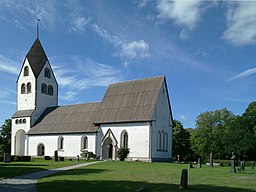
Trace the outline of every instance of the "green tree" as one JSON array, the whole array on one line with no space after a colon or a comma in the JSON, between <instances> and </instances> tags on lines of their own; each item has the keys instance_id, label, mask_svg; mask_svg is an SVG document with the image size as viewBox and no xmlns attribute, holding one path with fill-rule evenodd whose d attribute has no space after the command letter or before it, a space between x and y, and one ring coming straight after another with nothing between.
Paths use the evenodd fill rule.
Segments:
<instances>
[{"instance_id":1,"label":"green tree","mask_svg":"<svg viewBox=\"0 0 256 192\"><path fill-rule=\"evenodd\" d=\"M5 153L10 153L11 151L11 119L6 119L4 124L1 126L0 131L0 152L2 153L7 152Z\"/></svg>"},{"instance_id":2,"label":"green tree","mask_svg":"<svg viewBox=\"0 0 256 192\"><path fill-rule=\"evenodd\" d=\"M172 151L173 157L177 157L178 154L180 156L180 160L191 160L192 152L190 149L190 133L185 129L184 128L181 122L177 120L174 120L174 125L172 131Z\"/></svg>"},{"instance_id":3,"label":"green tree","mask_svg":"<svg viewBox=\"0 0 256 192\"><path fill-rule=\"evenodd\" d=\"M228 122L232 121L234 117L233 113L225 108L224 109L207 112L202 113L197 117L196 122L196 128L193 133L191 137L191 141L193 150L200 156L207 159L208 155L212 154L214 158L219 158L224 159L226 155L224 145L225 147L225 141L224 139L227 132L226 126Z\"/></svg>"},{"instance_id":4,"label":"green tree","mask_svg":"<svg viewBox=\"0 0 256 192\"><path fill-rule=\"evenodd\" d=\"M233 121L229 123L228 128L228 130L225 138L226 144L226 150L230 155L233 151L240 159L255 160L256 160L256 102L251 102L245 111L242 115L243 116L237 116Z\"/></svg>"}]
</instances>

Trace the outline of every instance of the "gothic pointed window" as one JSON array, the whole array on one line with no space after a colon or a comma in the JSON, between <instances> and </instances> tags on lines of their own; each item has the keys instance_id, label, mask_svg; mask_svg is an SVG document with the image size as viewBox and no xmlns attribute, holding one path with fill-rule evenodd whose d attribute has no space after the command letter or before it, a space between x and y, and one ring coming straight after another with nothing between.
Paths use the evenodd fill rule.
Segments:
<instances>
[{"instance_id":1,"label":"gothic pointed window","mask_svg":"<svg viewBox=\"0 0 256 192\"><path fill-rule=\"evenodd\" d=\"M48 87L48 95L51 95L52 97L53 93L53 88L50 84Z\"/></svg>"},{"instance_id":2,"label":"gothic pointed window","mask_svg":"<svg viewBox=\"0 0 256 192\"><path fill-rule=\"evenodd\" d=\"M24 76L29 76L29 69L27 65L24 69Z\"/></svg>"},{"instance_id":3,"label":"gothic pointed window","mask_svg":"<svg viewBox=\"0 0 256 192\"><path fill-rule=\"evenodd\" d=\"M158 131L157 138L157 149L160 150L161 150L161 141L162 143L161 138L161 133L162 132Z\"/></svg>"},{"instance_id":4,"label":"gothic pointed window","mask_svg":"<svg viewBox=\"0 0 256 192\"><path fill-rule=\"evenodd\" d=\"M31 93L31 83L27 83L27 93Z\"/></svg>"},{"instance_id":5,"label":"gothic pointed window","mask_svg":"<svg viewBox=\"0 0 256 192\"><path fill-rule=\"evenodd\" d=\"M61 136L59 136L58 139L58 150L63 150L64 148L64 138Z\"/></svg>"},{"instance_id":6,"label":"gothic pointed window","mask_svg":"<svg viewBox=\"0 0 256 192\"><path fill-rule=\"evenodd\" d=\"M43 83L41 86L41 93L47 94L47 85Z\"/></svg>"},{"instance_id":7,"label":"gothic pointed window","mask_svg":"<svg viewBox=\"0 0 256 192\"><path fill-rule=\"evenodd\" d=\"M88 140L87 136L83 136L81 142L81 150L85 150L88 149Z\"/></svg>"},{"instance_id":8,"label":"gothic pointed window","mask_svg":"<svg viewBox=\"0 0 256 192\"><path fill-rule=\"evenodd\" d=\"M45 68L45 75L44 73L45 77L50 78L51 78L50 73L50 72L49 68Z\"/></svg>"},{"instance_id":9,"label":"gothic pointed window","mask_svg":"<svg viewBox=\"0 0 256 192\"><path fill-rule=\"evenodd\" d=\"M168 135L166 131L165 136L165 151L168 151Z\"/></svg>"},{"instance_id":10,"label":"gothic pointed window","mask_svg":"<svg viewBox=\"0 0 256 192\"><path fill-rule=\"evenodd\" d=\"M121 135L121 147L128 148L128 135L127 131L123 131Z\"/></svg>"},{"instance_id":11,"label":"gothic pointed window","mask_svg":"<svg viewBox=\"0 0 256 192\"><path fill-rule=\"evenodd\" d=\"M24 82L21 86L21 94L25 94L26 90L26 88Z\"/></svg>"}]
</instances>

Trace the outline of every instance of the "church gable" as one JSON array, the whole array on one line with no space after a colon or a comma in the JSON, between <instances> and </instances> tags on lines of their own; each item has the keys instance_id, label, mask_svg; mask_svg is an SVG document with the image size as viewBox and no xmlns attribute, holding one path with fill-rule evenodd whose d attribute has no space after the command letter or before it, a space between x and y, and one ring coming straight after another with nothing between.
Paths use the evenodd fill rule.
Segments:
<instances>
[{"instance_id":1,"label":"church gable","mask_svg":"<svg viewBox=\"0 0 256 192\"><path fill-rule=\"evenodd\" d=\"M161 86L165 77L159 76L158 77L146 78L147 79L136 80L119 83L111 84L108 89L105 95L97 113L95 117L94 123L97 124L107 123L134 122L140 122L151 121L153 117L153 114Z\"/></svg>"}]
</instances>

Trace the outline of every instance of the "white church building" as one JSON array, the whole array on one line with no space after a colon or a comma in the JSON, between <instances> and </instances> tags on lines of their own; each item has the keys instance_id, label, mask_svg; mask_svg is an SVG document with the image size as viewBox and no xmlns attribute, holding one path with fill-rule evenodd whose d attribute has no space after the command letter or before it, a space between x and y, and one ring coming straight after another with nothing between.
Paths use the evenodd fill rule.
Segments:
<instances>
[{"instance_id":1,"label":"white church building","mask_svg":"<svg viewBox=\"0 0 256 192\"><path fill-rule=\"evenodd\" d=\"M58 84L51 66L39 39L37 38L26 56L20 71L17 82L17 110L12 117L12 138L11 151L12 155L27 156L54 156L54 152L57 150L59 156L66 157L76 157L84 151L93 152L99 159L117 159L117 152L120 147L128 147L130 151L128 158L132 160L150 161L171 161L172 155L172 129L173 121L166 80L165 76L160 76L111 84L109 86L102 101L90 103L62 106L58 106Z\"/></svg>"}]
</instances>

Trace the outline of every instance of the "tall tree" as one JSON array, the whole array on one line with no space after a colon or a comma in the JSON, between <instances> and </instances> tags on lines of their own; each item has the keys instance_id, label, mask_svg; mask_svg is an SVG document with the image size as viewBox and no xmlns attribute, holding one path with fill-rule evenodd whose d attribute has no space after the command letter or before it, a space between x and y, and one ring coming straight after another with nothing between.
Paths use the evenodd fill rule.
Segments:
<instances>
[{"instance_id":1,"label":"tall tree","mask_svg":"<svg viewBox=\"0 0 256 192\"><path fill-rule=\"evenodd\" d=\"M4 124L1 126L0 131L1 132L0 135L0 152L3 153L3 152L10 153L11 151L11 119L6 119Z\"/></svg>"},{"instance_id":2,"label":"tall tree","mask_svg":"<svg viewBox=\"0 0 256 192\"><path fill-rule=\"evenodd\" d=\"M172 133L172 141L173 157L177 157L178 155L180 156L180 160L190 160L191 156L190 145L190 133L185 129L184 128L181 122L177 120L174 120L174 125Z\"/></svg>"},{"instance_id":3,"label":"tall tree","mask_svg":"<svg viewBox=\"0 0 256 192\"><path fill-rule=\"evenodd\" d=\"M241 159L254 160L256 160L256 102L251 102L245 111L242 115L243 116L238 116L227 126L228 128L228 132L225 139L226 143L225 147L227 152L230 154L233 152Z\"/></svg>"},{"instance_id":4,"label":"tall tree","mask_svg":"<svg viewBox=\"0 0 256 192\"><path fill-rule=\"evenodd\" d=\"M226 155L224 146L225 144L225 140L223 139L226 132L226 128L225 127L227 122L231 122L234 117L234 116L231 111L230 111L225 108L224 109L207 112L202 113L197 117L196 122L196 128L193 133L191 139L192 144L192 148L194 149L197 154L206 159L208 155L212 154L214 158L225 158Z\"/></svg>"}]
</instances>

